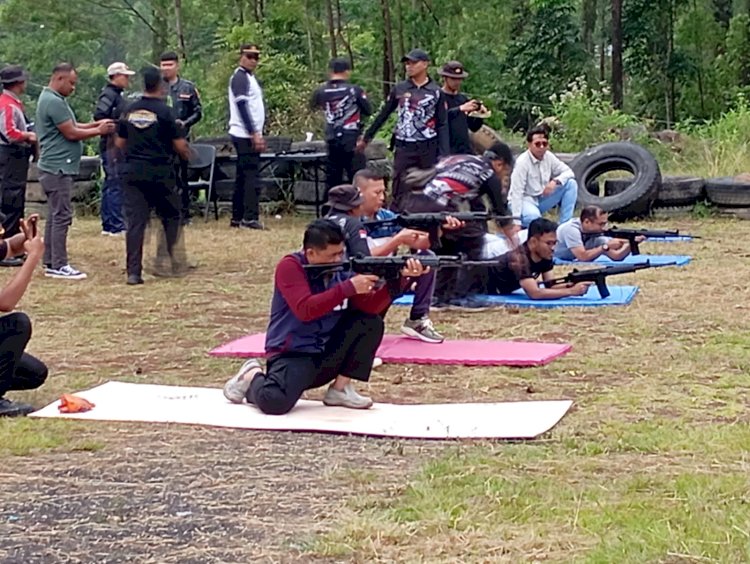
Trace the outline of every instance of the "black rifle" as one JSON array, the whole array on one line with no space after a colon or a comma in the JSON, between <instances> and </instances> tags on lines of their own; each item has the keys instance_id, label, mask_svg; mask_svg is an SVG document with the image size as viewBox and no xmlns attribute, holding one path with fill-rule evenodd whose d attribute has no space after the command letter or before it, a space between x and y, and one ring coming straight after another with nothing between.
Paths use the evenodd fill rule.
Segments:
<instances>
[{"instance_id":1,"label":"black rifle","mask_svg":"<svg viewBox=\"0 0 750 564\"><path fill-rule=\"evenodd\" d=\"M680 235L679 230L660 230L638 229L632 229L618 228L616 226L596 234L619 239L628 239L632 254L636 255L640 254L639 243L636 239L639 237L652 238L687 237L691 237L695 239L700 237L684 234Z\"/></svg>"},{"instance_id":2,"label":"black rifle","mask_svg":"<svg viewBox=\"0 0 750 564\"><path fill-rule=\"evenodd\" d=\"M499 216L485 212L447 212L424 213L403 213L392 218L388 219L367 221L363 222L365 229L370 230L385 227L393 227L410 228L424 231L428 231L445 224L448 217L452 217L463 222L486 222L490 220L504 220L519 219L512 216Z\"/></svg>"},{"instance_id":3,"label":"black rifle","mask_svg":"<svg viewBox=\"0 0 750 564\"><path fill-rule=\"evenodd\" d=\"M579 271L581 270L575 269L565 276L544 282L546 287L553 287L558 284L567 284L572 285L583 282L594 282L602 299L607 298L610 294L606 282L607 276L629 273L644 269L676 265L676 262L653 265L648 261L643 263L609 266Z\"/></svg>"},{"instance_id":4,"label":"black rifle","mask_svg":"<svg viewBox=\"0 0 750 564\"><path fill-rule=\"evenodd\" d=\"M313 275L319 275L337 271L350 272L358 274L374 274L385 280L398 279L401 275L401 271L406 265L407 259L416 259L425 267L429 267L433 269L448 267L459 268L465 263L460 256L410 255L401 255L397 256L379 257L359 256L350 258L345 261L337 263L313 264L307 264L302 267Z\"/></svg>"}]
</instances>

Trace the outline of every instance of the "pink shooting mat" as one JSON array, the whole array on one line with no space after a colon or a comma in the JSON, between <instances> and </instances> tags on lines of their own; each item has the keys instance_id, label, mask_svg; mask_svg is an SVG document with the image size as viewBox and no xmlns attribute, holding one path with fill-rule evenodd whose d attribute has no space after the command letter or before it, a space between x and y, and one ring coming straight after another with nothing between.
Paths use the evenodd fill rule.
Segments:
<instances>
[{"instance_id":1,"label":"pink shooting mat","mask_svg":"<svg viewBox=\"0 0 750 564\"><path fill-rule=\"evenodd\" d=\"M393 335L385 335L377 354L385 363L409 363L418 364L488 366L536 366L545 365L570 351L573 346L569 344L492 340L447 340L440 344L432 344L409 338ZM265 333L259 333L243 337L215 348L209 354L220 357L248 358L265 356Z\"/></svg>"}]
</instances>

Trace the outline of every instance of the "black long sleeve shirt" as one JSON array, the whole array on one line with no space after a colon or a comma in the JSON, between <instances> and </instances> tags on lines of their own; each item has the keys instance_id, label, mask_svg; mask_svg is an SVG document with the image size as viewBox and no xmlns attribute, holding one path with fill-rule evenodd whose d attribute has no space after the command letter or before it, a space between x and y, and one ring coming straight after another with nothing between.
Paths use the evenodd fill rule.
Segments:
<instances>
[{"instance_id":1,"label":"black long sleeve shirt","mask_svg":"<svg viewBox=\"0 0 750 564\"><path fill-rule=\"evenodd\" d=\"M449 135L450 154L475 154L470 139L469 132L479 130L483 124L483 119L470 117L460 110L460 106L470 100L464 93L451 94L444 91L443 95L446 101Z\"/></svg>"},{"instance_id":2,"label":"black long sleeve shirt","mask_svg":"<svg viewBox=\"0 0 750 564\"><path fill-rule=\"evenodd\" d=\"M362 118L372 115L372 108L371 104L362 88L342 80L337 79L328 81L314 91L311 101L311 108L324 110L326 124L326 137L327 141L339 140L346 144L354 145L363 127Z\"/></svg>"},{"instance_id":3,"label":"black long sleeve shirt","mask_svg":"<svg viewBox=\"0 0 750 564\"><path fill-rule=\"evenodd\" d=\"M409 147L416 143L437 141L439 145L439 155L444 156L449 154L449 137L446 105L442 90L433 80L429 79L423 86L417 86L411 79L397 83L391 91L385 105L379 113L364 135L364 139L369 142L393 112L398 110L398 118L394 134L396 147Z\"/></svg>"}]
</instances>

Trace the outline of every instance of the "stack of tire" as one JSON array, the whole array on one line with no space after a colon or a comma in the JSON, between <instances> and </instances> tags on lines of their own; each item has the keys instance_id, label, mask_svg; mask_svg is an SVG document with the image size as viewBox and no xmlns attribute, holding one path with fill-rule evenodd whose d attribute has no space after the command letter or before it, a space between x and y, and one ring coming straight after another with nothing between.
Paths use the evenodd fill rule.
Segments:
<instances>
[{"instance_id":1,"label":"stack of tire","mask_svg":"<svg viewBox=\"0 0 750 564\"><path fill-rule=\"evenodd\" d=\"M98 181L101 175L101 161L98 157L82 157L79 172L75 177L72 198L76 208L95 199ZM30 163L26 191L26 203L25 210L27 214L38 213L43 219L47 216L47 198L39 181L39 171L35 163Z\"/></svg>"},{"instance_id":2,"label":"stack of tire","mask_svg":"<svg viewBox=\"0 0 750 564\"><path fill-rule=\"evenodd\" d=\"M667 215L685 213L691 210L695 203L704 199L706 184L702 178L687 176L662 176L656 159L644 148L634 143L626 142L604 143L581 152L571 160L570 165L575 173L579 183L578 202L580 206L596 205L609 212L613 219L624 219L647 216L651 214ZM607 179L604 183L604 194L600 196L597 178L602 175L616 171L625 171L633 176L627 179Z\"/></svg>"},{"instance_id":3,"label":"stack of tire","mask_svg":"<svg viewBox=\"0 0 750 564\"><path fill-rule=\"evenodd\" d=\"M730 214L743 219L750 219L750 174L745 173L734 177L723 177L708 179L705 182L706 196L711 203L719 208L721 212Z\"/></svg>"}]
</instances>

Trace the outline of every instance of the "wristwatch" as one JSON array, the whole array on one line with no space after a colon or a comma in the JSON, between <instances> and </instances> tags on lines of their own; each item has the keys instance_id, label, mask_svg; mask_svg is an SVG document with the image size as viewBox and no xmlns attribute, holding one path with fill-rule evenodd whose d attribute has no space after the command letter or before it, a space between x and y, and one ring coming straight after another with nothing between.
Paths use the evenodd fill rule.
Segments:
<instances>
[{"instance_id":1,"label":"wristwatch","mask_svg":"<svg viewBox=\"0 0 750 564\"><path fill-rule=\"evenodd\" d=\"M604 252L608 252L609 251L609 247L606 243L602 245L602 249Z\"/></svg>"}]
</instances>

